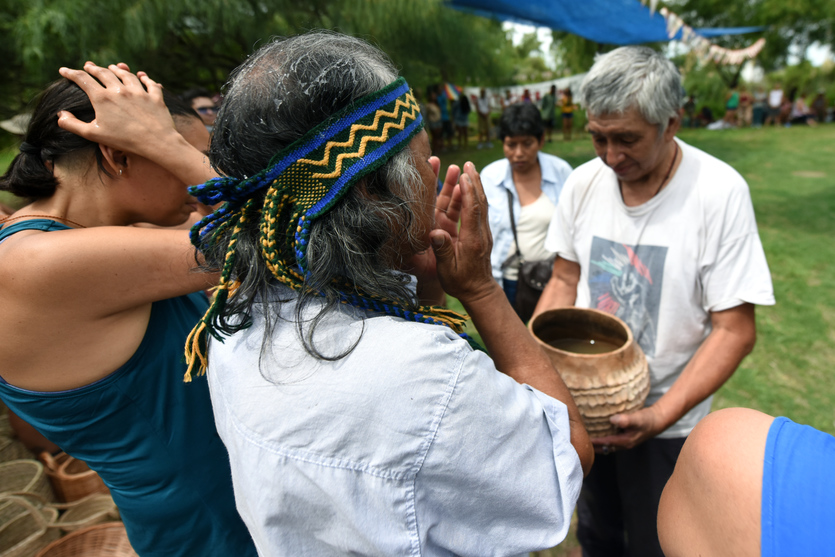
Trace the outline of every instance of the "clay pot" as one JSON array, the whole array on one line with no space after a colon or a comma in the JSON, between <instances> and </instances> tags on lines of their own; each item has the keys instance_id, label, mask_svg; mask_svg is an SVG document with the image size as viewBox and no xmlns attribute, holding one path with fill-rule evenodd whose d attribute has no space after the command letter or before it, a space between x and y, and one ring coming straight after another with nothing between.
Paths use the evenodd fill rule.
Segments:
<instances>
[{"instance_id":1,"label":"clay pot","mask_svg":"<svg viewBox=\"0 0 835 557\"><path fill-rule=\"evenodd\" d=\"M549 310L538 315L527 324L530 331L551 360L569 389L578 407L590 437L600 437L617 434L617 428L608 421L613 414L631 412L642 408L649 392L650 382L648 366L644 353L635 341L629 327L619 318L598 310L571 307ZM612 351L596 354L582 354L556 348L549 343L568 338L593 338L609 342L616 346Z\"/></svg>"}]
</instances>

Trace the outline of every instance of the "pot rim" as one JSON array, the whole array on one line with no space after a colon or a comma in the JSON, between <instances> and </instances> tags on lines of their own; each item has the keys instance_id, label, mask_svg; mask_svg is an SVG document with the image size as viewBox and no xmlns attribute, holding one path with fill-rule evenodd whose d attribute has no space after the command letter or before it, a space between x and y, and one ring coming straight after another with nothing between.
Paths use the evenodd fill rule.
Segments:
<instances>
[{"instance_id":1,"label":"pot rim","mask_svg":"<svg viewBox=\"0 0 835 557\"><path fill-rule=\"evenodd\" d=\"M581 308L572 306L568 307L555 308L544 311L536 316L528 322L527 327L530 333L540 346L563 355L584 359L592 360L604 357L610 357L624 352L631 346L635 344L633 334L630 327L621 319L614 315L597 309L589 308ZM615 350L596 354L586 354L568 351L557 348L541 340L534 332L534 324L543 316L556 312L563 313L577 313L596 314L613 322L623 328L626 332L627 337L622 346Z\"/></svg>"}]
</instances>

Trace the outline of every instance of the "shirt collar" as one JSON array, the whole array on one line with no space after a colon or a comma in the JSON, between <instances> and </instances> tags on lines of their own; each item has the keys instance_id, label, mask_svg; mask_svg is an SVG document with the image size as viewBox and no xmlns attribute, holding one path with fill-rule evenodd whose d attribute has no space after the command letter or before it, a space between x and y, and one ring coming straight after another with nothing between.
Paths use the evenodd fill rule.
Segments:
<instances>
[{"instance_id":1,"label":"shirt collar","mask_svg":"<svg viewBox=\"0 0 835 557\"><path fill-rule=\"evenodd\" d=\"M542 178L542 182L556 185L559 182L554 167L546 162L542 151L537 152L537 157L541 170ZM502 184L508 191L510 191L516 195L515 189L513 186L512 169L508 160L505 158L507 165L506 174Z\"/></svg>"},{"instance_id":2,"label":"shirt collar","mask_svg":"<svg viewBox=\"0 0 835 557\"><path fill-rule=\"evenodd\" d=\"M539 162L542 174L542 181L545 182L556 184L558 181L554 167L544 161L544 154L539 150L538 155L538 162Z\"/></svg>"}]
</instances>

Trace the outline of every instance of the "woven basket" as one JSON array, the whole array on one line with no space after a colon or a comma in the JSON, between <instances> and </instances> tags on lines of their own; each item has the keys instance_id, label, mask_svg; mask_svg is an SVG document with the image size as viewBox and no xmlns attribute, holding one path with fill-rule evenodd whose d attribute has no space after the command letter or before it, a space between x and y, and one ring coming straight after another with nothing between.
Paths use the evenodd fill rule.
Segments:
<instances>
[{"instance_id":1,"label":"woven basket","mask_svg":"<svg viewBox=\"0 0 835 557\"><path fill-rule=\"evenodd\" d=\"M60 530L53 524L58 514L58 510L48 507L40 507L23 497L3 494L0 498L0 557L30 557L42 548L60 537Z\"/></svg>"},{"instance_id":2,"label":"woven basket","mask_svg":"<svg viewBox=\"0 0 835 557\"><path fill-rule=\"evenodd\" d=\"M58 500L65 502L70 502L82 499L92 494L100 493L109 494L109 490L95 471L91 470L84 462L64 453L60 453L54 457L47 452L42 452L39 457L45 468L45 472L51 483Z\"/></svg>"},{"instance_id":3,"label":"woven basket","mask_svg":"<svg viewBox=\"0 0 835 557\"><path fill-rule=\"evenodd\" d=\"M120 516L117 508L110 495L104 494L93 494L85 498L68 504L52 504L53 508L65 510L56 523L63 531L68 533L97 524L119 520Z\"/></svg>"},{"instance_id":4,"label":"woven basket","mask_svg":"<svg viewBox=\"0 0 835 557\"><path fill-rule=\"evenodd\" d=\"M39 462L34 460L15 460L0 464L0 494L4 494L20 492L33 493L48 501L54 501L54 493L46 476L43 465Z\"/></svg>"},{"instance_id":5,"label":"woven basket","mask_svg":"<svg viewBox=\"0 0 835 557\"><path fill-rule=\"evenodd\" d=\"M38 553L35 557L139 557L129 543L124 525L120 522L112 522L93 526L79 530L59 540L53 542Z\"/></svg>"},{"instance_id":6,"label":"woven basket","mask_svg":"<svg viewBox=\"0 0 835 557\"><path fill-rule=\"evenodd\" d=\"M16 439L0 434L0 462L7 462L12 460L27 459L32 459L32 453L27 449L25 445Z\"/></svg>"}]
</instances>

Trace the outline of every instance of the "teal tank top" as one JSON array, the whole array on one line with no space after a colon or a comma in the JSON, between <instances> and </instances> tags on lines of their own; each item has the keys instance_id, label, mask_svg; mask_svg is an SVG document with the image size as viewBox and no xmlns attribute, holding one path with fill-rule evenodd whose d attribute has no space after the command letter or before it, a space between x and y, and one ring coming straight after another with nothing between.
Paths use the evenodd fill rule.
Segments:
<instances>
[{"instance_id":1,"label":"teal tank top","mask_svg":"<svg viewBox=\"0 0 835 557\"><path fill-rule=\"evenodd\" d=\"M137 350L125 364L106 377L82 388L57 392L36 392L14 387L0 378L0 397L9 408L69 454L85 462L98 473L109 488L126 527L131 544L141 557L257 556L254 543L236 510L228 454L216 431L207 382L204 377L184 384L183 349L186 337L209 305L204 294L198 293L153 303L146 333ZM61 230L70 228L52 220L32 220L10 225L0 231L0 241L21 230ZM50 342L47 330L43 341Z\"/></svg>"}]
</instances>

